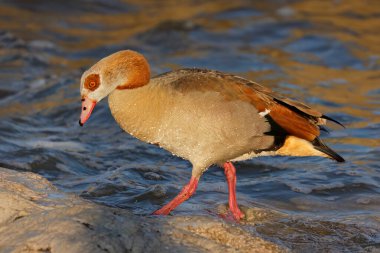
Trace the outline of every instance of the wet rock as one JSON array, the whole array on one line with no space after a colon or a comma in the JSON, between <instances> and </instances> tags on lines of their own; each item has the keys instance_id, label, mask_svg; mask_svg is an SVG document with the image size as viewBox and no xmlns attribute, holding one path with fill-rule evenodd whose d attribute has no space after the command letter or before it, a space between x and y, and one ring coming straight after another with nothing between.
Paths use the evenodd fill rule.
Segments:
<instances>
[{"instance_id":1,"label":"wet rock","mask_svg":"<svg viewBox=\"0 0 380 253\"><path fill-rule=\"evenodd\" d=\"M189 218L183 217L176 217L169 222L174 227L191 233L196 236L189 237L186 233L173 233L173 237L181 241L185 244L189 243L197 247L203 248L210 252L248 252L252 253L267 252L286 252L288 251L259 237L252 236L252 234L238 226L232 226L226 223L215 220L211 220L205 217L193 217ZM199 238L194 237L199 235Z\"/></svg>"},{"instance_id":2,"label":"wet rock","mask_svg":"<svg viewBox=\"0 0 380 253\"><path fill-rule=\"evenodd\" d=\"M214 252L283 252L287 250L252 234L240 228L216 218L195 216L187 217L180 216L166 217L149 216L145 217L136 216L125 210L101 206L82 199L77 196L60 192L44 178L33 173L22 173L11 170L0 168L0 246L1 252L82 252Z\"/></svg>"}]
</instances>

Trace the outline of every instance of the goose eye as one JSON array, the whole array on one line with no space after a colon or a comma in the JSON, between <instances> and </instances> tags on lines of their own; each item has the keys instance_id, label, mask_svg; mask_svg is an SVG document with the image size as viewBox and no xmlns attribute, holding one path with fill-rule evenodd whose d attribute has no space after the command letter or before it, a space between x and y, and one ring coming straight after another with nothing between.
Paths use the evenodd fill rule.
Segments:
<instances>
[{"instance_id":1,"label":"goose eye","mask_svg":"<svg viewBox=\"0 0 380 253\"><path fill-rule=\"evenodd\" d=\"M89 84L89 88L94 88L96 85L97 84L93 81L92 80Z\"/></svg>"}]
</instances>

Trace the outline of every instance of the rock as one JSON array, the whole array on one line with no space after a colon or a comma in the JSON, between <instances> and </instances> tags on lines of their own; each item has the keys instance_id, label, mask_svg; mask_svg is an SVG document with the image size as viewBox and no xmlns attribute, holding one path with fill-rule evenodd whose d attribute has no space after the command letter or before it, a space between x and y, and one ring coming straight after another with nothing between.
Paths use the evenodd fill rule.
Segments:
<instances>
[{"instance_id":1,"label":"rock","mask_svg":"<svg viewBox=\"0 0 380 253\"><path fill-rule=\"evenodd\" d=\"M41 176L28 172L21 172L0 168L0 252L53 252L57 253L64 252L79 253L90 252L229 252L284 252L286 249L251 234L238 227L215 218L195 216L186 217L182 216L172 216L166 217L150 216L144 217L133 215L130 211L102 206L80 198L74 195L61 192Z\"/></svg>"}]
</instances>

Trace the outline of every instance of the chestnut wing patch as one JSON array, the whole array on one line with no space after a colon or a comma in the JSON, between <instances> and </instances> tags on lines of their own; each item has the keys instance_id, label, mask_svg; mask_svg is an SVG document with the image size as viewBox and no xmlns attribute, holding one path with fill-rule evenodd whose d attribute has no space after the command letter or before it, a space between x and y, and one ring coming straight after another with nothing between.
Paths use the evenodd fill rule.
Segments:
<instances>
[{"instance_id":1,"label":"chestnut wing patch","mask_svg":"<svg viewBox=\"0 0 380 253\"><path fill-rule=\"evenodd\" d=\"M248 83L245 83L245 88L243 90L246 96L250 98L251 103L261 112L269 111L268 116L279 126L289 134L309 141L312 141L319 136L320 132L318 125L324 123L323 119L323 114L302 103L285 97L280 94L273 92L269 89L253 82L248 81Z\"/></svg>"},{"instance_id":2,"label":"chestnut wing patch","mask_svg":"<svg viewBox=\"0 0 380 253\"><path fill-rule=\"evenodd\" d=\"M287 132L291 135L310 141L312 141L319 136L320 132L319 128L316 123L298 113L283 105L279 104L274 104L270 109L271 111L269 115L275 122Z\"/></svg>"}]
</instances>

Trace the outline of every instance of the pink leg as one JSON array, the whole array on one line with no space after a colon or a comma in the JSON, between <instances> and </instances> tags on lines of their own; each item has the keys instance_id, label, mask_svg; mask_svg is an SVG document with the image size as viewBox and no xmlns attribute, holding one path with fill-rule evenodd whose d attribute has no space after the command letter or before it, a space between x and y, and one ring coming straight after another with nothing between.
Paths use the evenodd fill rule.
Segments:
<instances>
[{"instance_id":1,"label":"pink leg","mask_svg":"<svg viewBox=\"0 0 380 253\"><path fill-rule=\"evenodd\" d=\"M188 199L193 195L196 190L198 183L199 179L195 177L192 176L189 183L185 186L184 186L182 190L174 199L164 206L158 210L157 210L152 214L159 215L167 215L179 205L183 202Z\"/></svg>"},{"instance_id":2,"label":"pink leg","mask_svg":"<svg viewBox=\"0 0 380 253\"><path fill-rule=\"evenodd\" d=\"M233 215L236 220L239 220L244 217L244 215L239 208L237 204L236 197L236 170L232 163L230 162L225 162L223 166L227 181L229 190L229 207Z\"/></svg>"}]
</instances>

